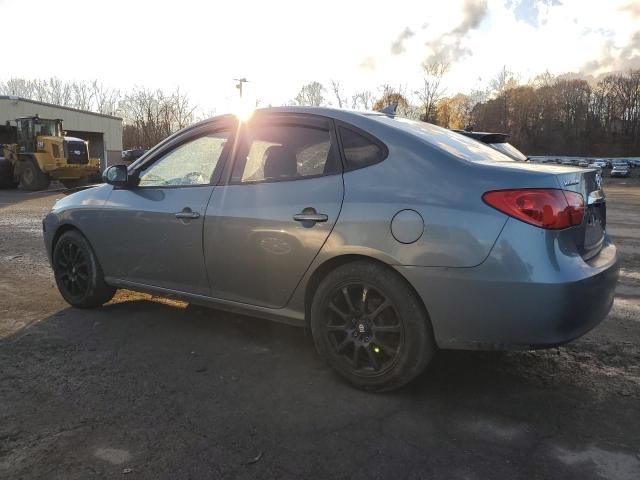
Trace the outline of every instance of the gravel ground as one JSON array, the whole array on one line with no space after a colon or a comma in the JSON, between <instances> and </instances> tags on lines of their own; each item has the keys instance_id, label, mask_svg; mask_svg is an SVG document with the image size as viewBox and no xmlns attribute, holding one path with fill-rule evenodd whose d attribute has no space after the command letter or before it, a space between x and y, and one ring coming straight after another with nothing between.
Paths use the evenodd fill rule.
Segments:
<instances>
[{"instance_id":1,"label":"gravel ground","mask_svg":"<svg viewBox=\"0 0 640 480\"><path fill-rule=\"evenodd\" d=\"M523 479L640 479L640 179L607 180L609 231L619 249L623 267L616 299L609 317L590 334L564 347L534 352L440 352L425 374L408 387L392 394L376 395L356 391L340 380L315 354L310 336L303 330L122 290L105 308L86 312L67 307L57 292L43 249L40 222L60 192L0 191L0 477L14 479L157 478L186 479L248 478Z\"/></svg>"}]
</instances>

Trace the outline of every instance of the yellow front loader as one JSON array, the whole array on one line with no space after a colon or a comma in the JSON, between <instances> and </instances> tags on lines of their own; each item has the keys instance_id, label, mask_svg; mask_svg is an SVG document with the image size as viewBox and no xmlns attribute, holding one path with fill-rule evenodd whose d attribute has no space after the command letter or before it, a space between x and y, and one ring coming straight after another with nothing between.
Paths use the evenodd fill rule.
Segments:
<instances>
[{"instance_id":1,"label":"yellow front loader","mask_svg":"<svg viewBox=\"0 0 640 480\"><path fill-rule=\"evenodd\" d=\"M16 119L17 143L3 145L0 154L0 188L14 188L19 185L25 190L39 190L46 189L52 179L59 180L65 187L70 188L85 184L89 176L99 173L99 160L89 158L88 143L82 139L64 136L62 120L41 119L37 115L32 117L23 117Z\"/></svg>"}]
</instances>

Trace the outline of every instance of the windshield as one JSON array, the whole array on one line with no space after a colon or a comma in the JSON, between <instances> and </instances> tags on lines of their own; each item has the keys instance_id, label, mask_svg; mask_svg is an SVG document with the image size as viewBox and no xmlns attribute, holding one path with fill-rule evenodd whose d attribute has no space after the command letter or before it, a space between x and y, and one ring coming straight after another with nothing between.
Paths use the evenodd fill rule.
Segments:
<instances>
[{"instance_id":1,"label":"windshield","mask_svg":"<svg viewBox=\"0 0 640 480\"><path fill-rule=\"evenodd\" d=\"M513 159L478 141L452 131L429 123L411 120L406 118L398 117L391 117L384 115L371 115L376 120L412 133L426 140L431 144L457 157L473 162L494 161L504 162L505 161L513 161Z\"/></svg>"},{"instance_id":2,"label":"windshield","mask_svg":"<svg viewBox=\"0 0 640 480\"><path fill-rule=\"evenodd\" d=\"M34 124L36 136L62 136L61 131L61 122L58 120L51 120L41 119Z\"/></svg>"}]
</instances>

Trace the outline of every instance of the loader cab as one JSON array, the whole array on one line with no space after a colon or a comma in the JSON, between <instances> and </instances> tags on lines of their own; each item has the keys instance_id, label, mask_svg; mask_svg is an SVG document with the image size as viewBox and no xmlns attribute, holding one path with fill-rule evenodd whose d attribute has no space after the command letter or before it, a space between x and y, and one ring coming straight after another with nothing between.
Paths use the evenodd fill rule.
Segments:
<instances>
[{"instance_id":1,"label":"loader cab","mask_svg":"<svg viewBox=\"0 0 640 480\"><path fill-rule=\"evenodd\" d=\"M31 117L23 117L16 119L17 129L17 142L20 153L31 153L37 151L37 138L41 136L63 137L63 127L61 119L42 119L37 116Z\"/></svg>"}]
</instances>

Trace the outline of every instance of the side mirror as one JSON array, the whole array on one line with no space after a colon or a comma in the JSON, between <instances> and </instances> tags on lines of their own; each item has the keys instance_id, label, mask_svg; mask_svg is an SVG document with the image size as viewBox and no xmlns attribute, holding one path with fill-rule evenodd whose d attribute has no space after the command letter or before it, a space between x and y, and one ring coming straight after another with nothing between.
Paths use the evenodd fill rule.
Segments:
<instances>
[{"instance_id":1,"label":"side mirror","mask_svg":"<svg viewBox=\"0 0 640 480\"><path fill-rule=\"evenodd\" d=\"M116 186L125 187L129 185L129 178L128 173L127 166L123 165L112 165L105 170L103 174L103 180L107 183Z\"/></svg>"}]
</instances>

